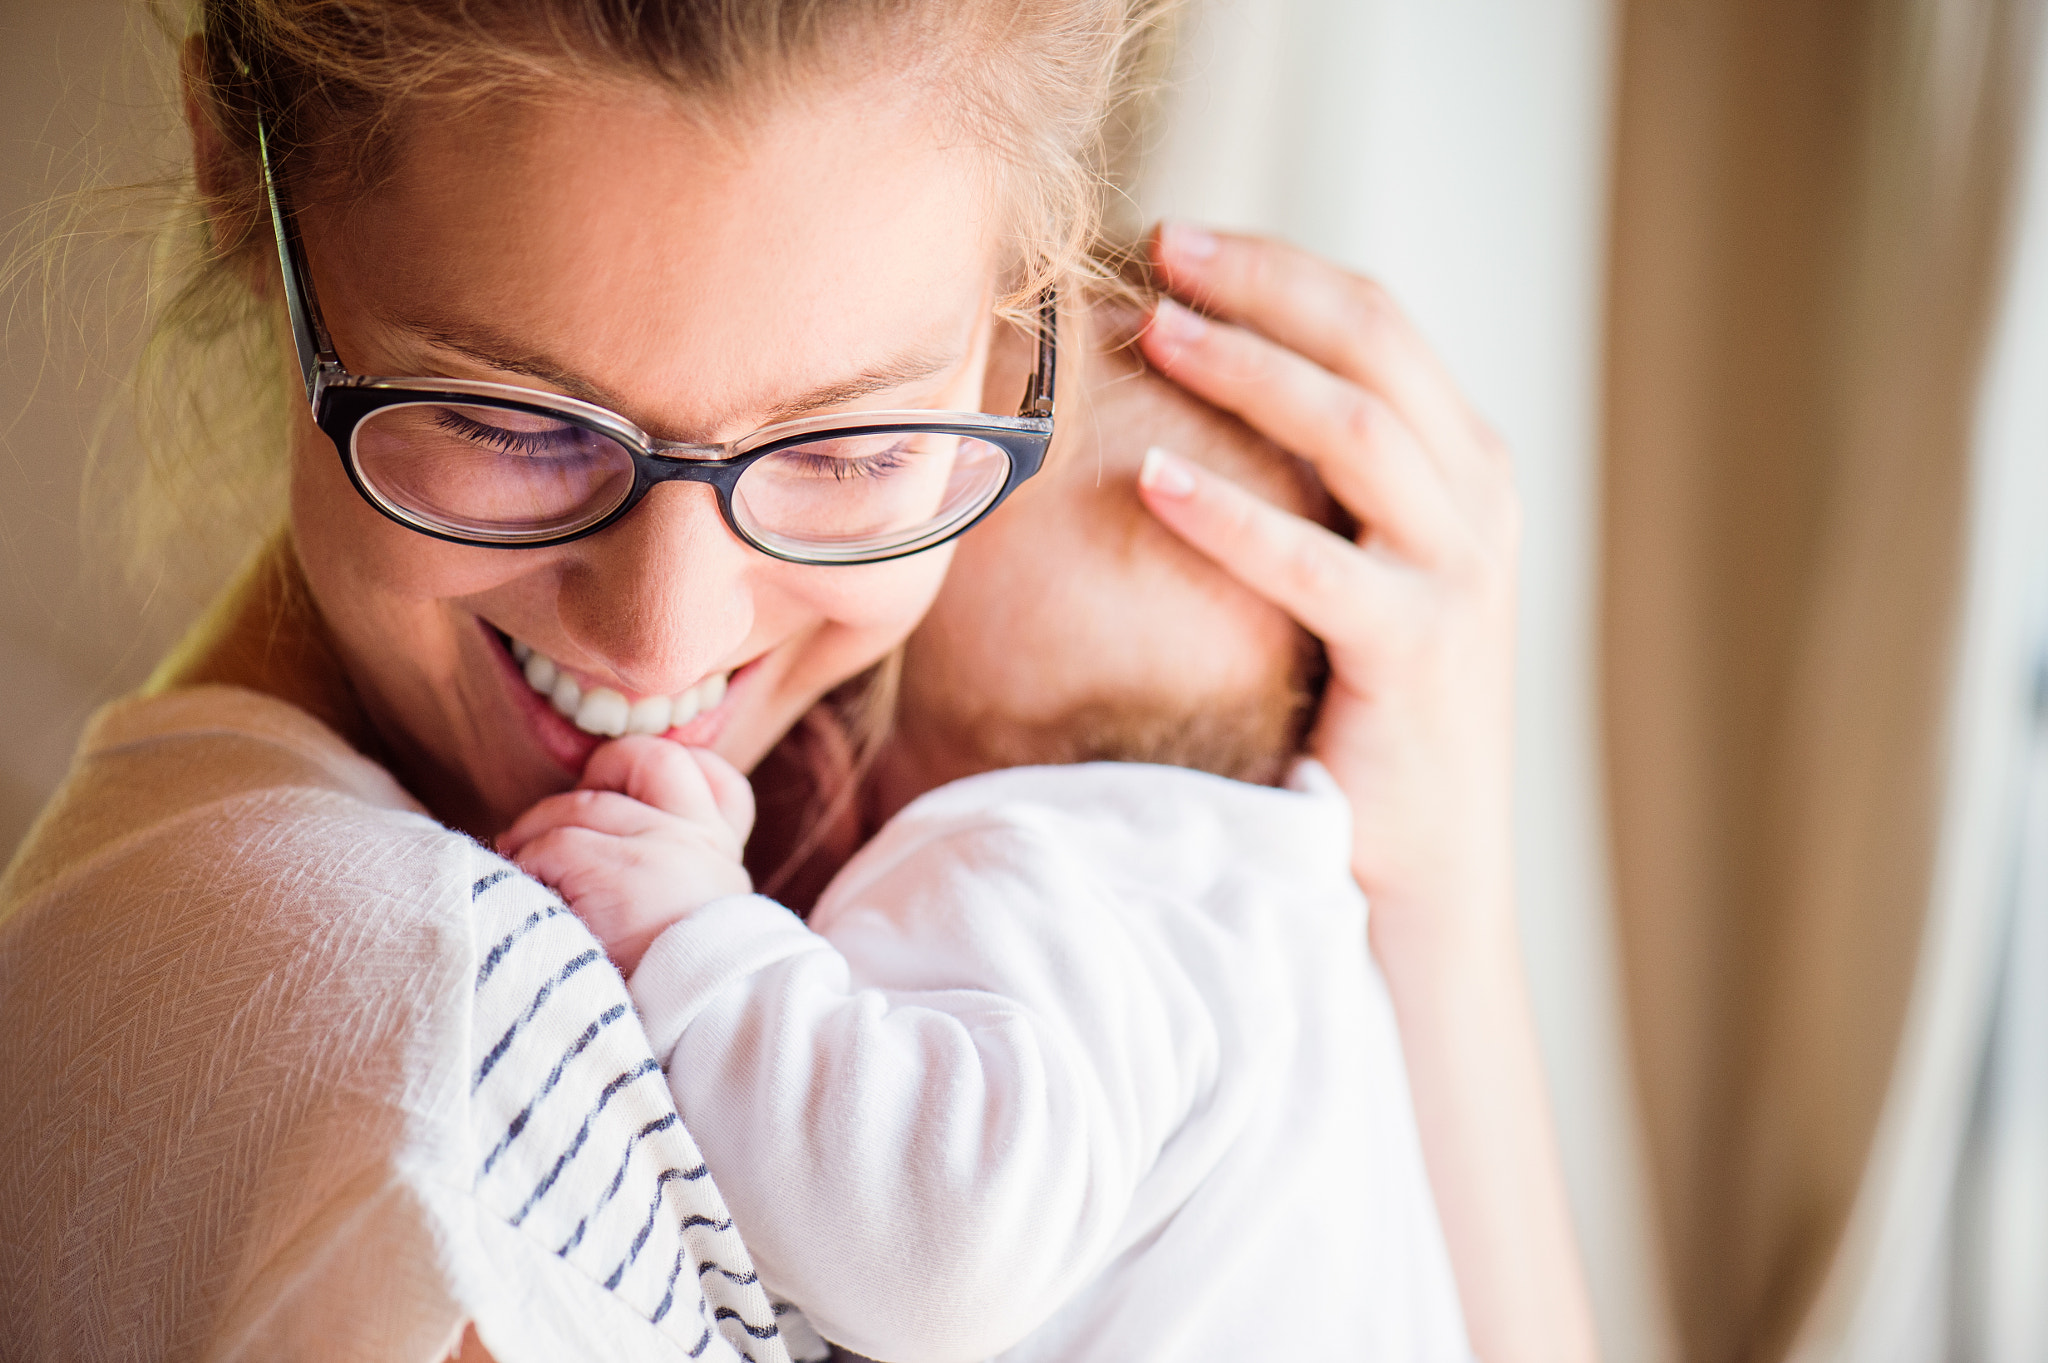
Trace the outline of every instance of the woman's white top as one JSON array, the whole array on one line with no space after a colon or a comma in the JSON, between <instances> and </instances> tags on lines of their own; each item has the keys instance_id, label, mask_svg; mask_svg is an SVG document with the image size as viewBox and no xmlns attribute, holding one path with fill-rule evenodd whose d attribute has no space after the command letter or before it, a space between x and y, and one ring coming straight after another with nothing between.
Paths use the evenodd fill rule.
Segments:
<instances>
[{"instance_id":1,"label":"woman's white top","mask_svg":"<svg viewBox=\"0 0 2048 1363\"><path fill-rule=\"evenodd\" d=\"M909 806L834 879L807 925L758 895L717 900L661 935L630 983L680 1109L741 1226L765 1284L800 1307L824 1337L876 1358L922 1363L1004 1360L1468 1360L1469 1346L1423 1162L1390 1001L1367 947L1367 907L1349 873L1351 811L1324 770L1304 762L1284 790L1256 787L1176 768L1114 764L998 771L940 788Z\"/></svg>"},{"instance_id":2,"label":"woman's white top","mask_svg":"<svg viewBox=\"0 0 2048 1363\"><path fill-rule=\"evenodd\" d=\"M445 1355L468 1318L501 1362L787 1359L786 1336L669 1095L617 972L553 895L468 838L436 824L380 769L300 711L252 693L214 686L109 707L92 723L73 771L0 882L0 1356L25 1358L432 1361Z\"/></svg>"}]
</instances>

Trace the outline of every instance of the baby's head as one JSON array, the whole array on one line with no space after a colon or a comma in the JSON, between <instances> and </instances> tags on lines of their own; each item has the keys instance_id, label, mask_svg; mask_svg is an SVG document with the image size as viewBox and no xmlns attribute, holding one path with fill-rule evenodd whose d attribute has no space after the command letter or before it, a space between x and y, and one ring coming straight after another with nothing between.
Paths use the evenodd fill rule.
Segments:
<instances>
[{"instance_id":1,"label":"baby's head","mask_svg":"<svg viewBox=\"0 0 2048 1363\"><path fill-rule=\"evenodd\" d=\"M1332 504L1304 463L1145 369L1130 347L1111 347L1088 356L1090 402L1070 405L1046 468L963 540L937 603L908 644L891 766L915 768L921 786L996 767L1098 760L1147 761L1189 767L1258 783L1276 780L1299 745L1321 669L1320 649L1299 626L1161 526L1137 499L1136 478L1145 450L1154 444L1210 468L1289 510L1329 523Z\"/></svg>"}]
</instances>

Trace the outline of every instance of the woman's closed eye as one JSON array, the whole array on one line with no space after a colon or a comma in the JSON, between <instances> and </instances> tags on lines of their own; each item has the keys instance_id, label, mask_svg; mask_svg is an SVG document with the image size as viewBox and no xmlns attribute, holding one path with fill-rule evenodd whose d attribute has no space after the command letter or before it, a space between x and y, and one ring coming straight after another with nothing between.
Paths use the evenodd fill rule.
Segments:
<instances>
[{"instance_id":1,"label":"woman's closed eye","mask_svg":"<svg viewBox=\"0 0 2048 1363\"><path fill-rule=\"evenodd\" d=\"M775 460L791 472L806 476L831 478L838 481L849 481L880 478L906 469L916 453L907 441L900 441L886 449L865 453L835 452L835 447L827 445L798 446L776 452Z\"/></svg>"},{"instance_id":2,"label":"woman's closed eye","mask_svg":"<svg viewBox=\"0 0 2048 1363\"><path fill-rule=\"evenodd\" d=\"M483 422L455 409L443 408L435 413L434 422L442 430L473 444L481 445L504 454L526 457L571 457L587 453L597 438L575 425L564 422L547 422L542 418L529 418L537 424L529 429L520 429ZM518 414L507 413L508 418L517 419Z\"/></svg>"}]
</instances>

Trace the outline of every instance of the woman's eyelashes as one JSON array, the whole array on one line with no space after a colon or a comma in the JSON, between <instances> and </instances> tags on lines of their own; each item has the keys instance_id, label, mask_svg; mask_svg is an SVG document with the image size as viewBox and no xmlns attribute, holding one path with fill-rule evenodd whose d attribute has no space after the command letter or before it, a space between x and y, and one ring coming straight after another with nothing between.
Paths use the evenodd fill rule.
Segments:
<instances>
[{"instance_id":1,"label":"woman's eyelashes","mask_svg":"<svg viewBox=\"0 0 2048 1363\"><path fill-rule=\"evenodd\" d=\"M781 460L801 474L829 477L841 481L848 481L879 477L902 470L908 463L909 448L900 442L889 449L869 454L843 455L824 450L800 447L781 452Z\"/></svg>"},{"instance_id":2,"label":"woman's eyelashes","mask_svg":"<svg viewBox=\"0 0 2048 1363\"><path fill-rule=\"evenodd\" d=\"M436 414L435 421L443 430L467 440L507 454L530 456L542 456L570 453L584 435L579 428L565 422L553 422L523 430L485 423L456 410L443 408Z\"/></svg>"},{"instance_id":3,"label":"woman's eyelashes","mask_svg":"<svg viewBox=\"0 0 2048 1363\"><path fill-rule=\"evenodd\" d=\"M563 456L582 452L584 447L602 439L572 423L532 416L534 426L523 429L487 422L452 408L441 408L434 413L434 424L447 433L503 454L531 457ZM845 481L883 476L905 468L913 452L905 441L885 449L864 453L842 452L829 443L791 447L775 452L778 460L793 471ZM849 413L846 424L857 425L861 416ZM517 413L506 413L506 419L519 420Z\"/></svg>"}]
</instances>

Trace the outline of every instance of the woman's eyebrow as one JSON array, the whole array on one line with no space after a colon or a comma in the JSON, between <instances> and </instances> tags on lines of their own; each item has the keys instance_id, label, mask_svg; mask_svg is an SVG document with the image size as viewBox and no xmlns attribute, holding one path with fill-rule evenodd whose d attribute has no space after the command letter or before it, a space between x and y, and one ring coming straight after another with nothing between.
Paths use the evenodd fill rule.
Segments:
<instances>
[{"instance_id":1,"label":"woman's eyebrow","mask_svg":"<svg viewBox=\"0 0 2048 1363\"><path fill-rule=\"evenodd\" d=\"M590 380L483 327L394 319L397 324L435 347L461 355L494 370L538 380L570 396L614 410L624 411L624 399ZM965 354L921 347L913 348L866 371L763 406L753 405L715 414L705 423L706 431L720 428L741 410L762 413L764 425L787 420L929 379L958 367Z\"/></svg>"},{"instance_id":2,"label":"woman's eyebrow","mask_svg":"<svg viewBox=\"0 0 2048 1363\"><path fill-rule=\"evenodd\" d=\"M769 423L789 419L930 379L957 367L964 357L961 353L944 353L917 349L896 357L859 375L822 386L765 409Z\"/></svg>"}]
</instances>

